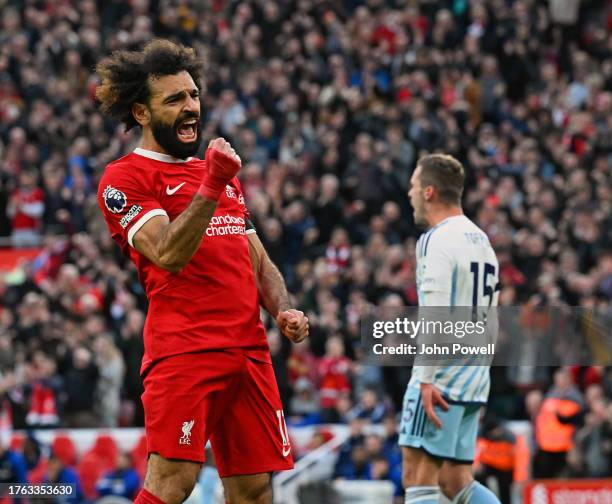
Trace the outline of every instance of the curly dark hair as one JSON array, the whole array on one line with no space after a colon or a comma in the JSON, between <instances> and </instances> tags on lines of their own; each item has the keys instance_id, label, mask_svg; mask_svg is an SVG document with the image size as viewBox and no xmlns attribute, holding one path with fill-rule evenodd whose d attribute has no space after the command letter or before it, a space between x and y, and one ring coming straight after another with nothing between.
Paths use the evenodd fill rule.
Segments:
<instances>
[{"instance_id":1,"label":"curly dark hair","mask_svg":"<svg viewBox=\"0 0 612 504\"><path fill-rule=\"evenodd\" d=\"M118 118L126 125L126 132L138 124L132 113L132 104L137 103L149 103L150 94L149 77L158 77L168 75L174 75L182 71L186 71L190 74L199 90L201 90L201 74L203 67L203 62L197 58L195 50L163 39L155 39L146 44L141 51L131 51L121 50L113 52L110 56L105 58L97 64L96 71L101 78L101 83L96 89L96 97L99 101L102 112L112 117Z\"/></svg>"}]
</instances>

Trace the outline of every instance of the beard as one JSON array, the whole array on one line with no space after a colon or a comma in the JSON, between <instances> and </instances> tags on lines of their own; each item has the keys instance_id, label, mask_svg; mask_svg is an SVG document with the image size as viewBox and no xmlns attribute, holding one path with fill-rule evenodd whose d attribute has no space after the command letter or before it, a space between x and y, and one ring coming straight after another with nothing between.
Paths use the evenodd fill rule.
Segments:
<instances>
[{"instance_id":1,"label":"beard","mask_svg":"<svg viewBox=\"0 0 612 504\"><path fill-rule=\"evenodd\" d=\"M424 214L425 213L423 208L419 208L419 209L413 207L414 209L413 216L414 222L417 227L421 229L425 229L429 227L429 224Z\"/></svg>"},{"instance_id":2,"label":"beard","mask_svg":"<svg viewBox=\"0 0 612 504\"><path fill-rule=\"evenodd\" d=\"M198 114L188 113L178 117L171 126L159 120L153 116L151 123L151 129L153 136L158 144L170 155L176 158L182 159L186 159L196 154L201 144L201 129L198 121L196 125L196 136L194 141L190 142L183 142L178 139L178 129L181 123L189 119L199 119Z\"/></svg>"}]
</instances>

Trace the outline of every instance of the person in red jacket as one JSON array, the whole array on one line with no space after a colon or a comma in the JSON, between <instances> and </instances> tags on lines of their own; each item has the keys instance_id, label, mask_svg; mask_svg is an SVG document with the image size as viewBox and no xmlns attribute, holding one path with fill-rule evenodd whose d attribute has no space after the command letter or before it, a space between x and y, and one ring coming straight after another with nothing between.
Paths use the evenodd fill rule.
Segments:
<instances>
[{"instance_id":1,"label":"person in red jacket","mask_svg":"<svg viewBox=\"0 0 612 504\"><path fill-rule=\"evenodd\" d=\"M11 194L7 208L7 214L11 221L12 232L11 236L14 247L24 247L37 246L40 242L40 234L42 227L42 219L45 207L44 202L44 194L41 188L37 187L36 182L36 174L31 171L23 171L19 177L19 187Z\"/></svg>"},{"instance_id":2,"label":"person in red jacket","mask_svg":"<svg viewBox=\"0 0 612 504\"><path fill-rule=\"evenodd\" d=\"M323 414L324 420L333 420L336 413L336 408L337 402L341 395L350 392L351 388L350 378L352 371L352 361L345 356L345 350L343 340L338 336L334 335L329 338L326 343L326 353L317 364L317 369L319 378L320 401Z\"/></svg>"}]
</instances>

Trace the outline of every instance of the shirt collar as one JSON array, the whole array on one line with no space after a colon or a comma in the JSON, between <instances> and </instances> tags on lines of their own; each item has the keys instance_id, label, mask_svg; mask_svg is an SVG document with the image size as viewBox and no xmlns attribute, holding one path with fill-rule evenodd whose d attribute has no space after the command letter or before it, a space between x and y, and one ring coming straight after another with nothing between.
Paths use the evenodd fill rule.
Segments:
<instances>
[{"instance_id":1,"label":"shirt collar","mask_svg":"<svg viewBox=\"0 0 612 504\"><path fill-rule=\"evenodd\" d=\"M167 154L160 153L155 151L147 150L139 147L134 149L134 153L157 161L169 163L184 163L189 161L194 158L183 159L176 158Z\"/></svg>"}]
</instances>

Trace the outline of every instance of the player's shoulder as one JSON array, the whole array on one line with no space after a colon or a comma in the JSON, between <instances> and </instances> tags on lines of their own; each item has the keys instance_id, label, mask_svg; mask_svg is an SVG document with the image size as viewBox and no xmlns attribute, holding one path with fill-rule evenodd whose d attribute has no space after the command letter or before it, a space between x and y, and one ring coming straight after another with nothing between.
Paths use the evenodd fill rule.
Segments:
<instances>
[{"instance_id":1,"label":"player's shoulder","mask_svg":"<svg viewBox=\"0 0 612 504\"><path fill-rule=\"evenodd\" d=\"M116 160L109 163L105 168L99 182L97 194L99 206L104 210L104 207L113 213L120 213L126 207L129 194L135 191L140 192L145 188L148 187L151 176L149 171L139 163L134 154L130 153Z\"/></svg>"},{"instance_id":2,"label":"player's shoulder","mask_svg":"<svg viewBox=\"0 0 612 504\"><path fill-rule=\"evenodd\" d=\"M455 227L461 231L466 230L476 231L484 233L484 231L473 221L465 215L462 215L457 218L455 223L453 223L457 225Z\"/></svg>"},{"instance_id":3,"label":"player's shoulder","mask_svg":"<svg viewBox=\"0 0 612 504\"><path fill-rule=\"evenodd\" d=\"M447 243L447 239L451 231L449 225L451 220L447 219L430 228L422 234L417 242L417 257L424 257L434 249L439 247L442 243Z\"/></svg>"},{"instance_id":4,"label":"player's shoulder","mask_svg":"<svg viewBox=\"0 0 612 504\"><path fill-rule=\"evenodd\" d=\"M147 163L146 159L133 153L130 153L107 164L101 177L99 187L99 192L104 190L107 185L119 184L131 186L135 184L139 185L145 183L151 176L154 168Z\"/></svg>"},{"instance_id":5,"label":"player's shoulder","mask_svg":"<svg viewBox=\"0 0 612 504\"><path fill-rule=\"evenodd\" d=\"M471 220L465 216L461 216L464 218L458 219L457 226L453 230L465 241L472 245L491 246L487 233Z\"/></svg>"},{"instance_id":6,"label":"player's shoulder","mask_svg":"<svg viewBox=\"0 0 612 504\"><path fill-rule=\"evenodd\" d=\"M102 179L121 178L129 178L131 173L140 171L144 168L134 159L135 157L133 153L128 154L108 163L105 167L102 175Z\"/></svg>"},{"instance_id":7,"label":"player's shoulder","mask_svg":"<svg viewBox=\"0 0 612 504\"><path fill-rule=\"evenodd\" d=\"M492 246L487 233L465 215L452 219L453 224L448 230L447 241L451 244L450 246L455 248L458 255L473 254L494 254Z\"/></svg>"},{"instance_id":8,"label":"player's shoulder","mask_svg":"<svg viewBox=\"0 0 612 504\"><path fill-rule=\"evenodd\" d=\"M438 236L445 236L464 237L468 234L481 234L486 238L486 233L465 215L459 215L447 219L441 223Z\"/></svg>"}]
</instances>

